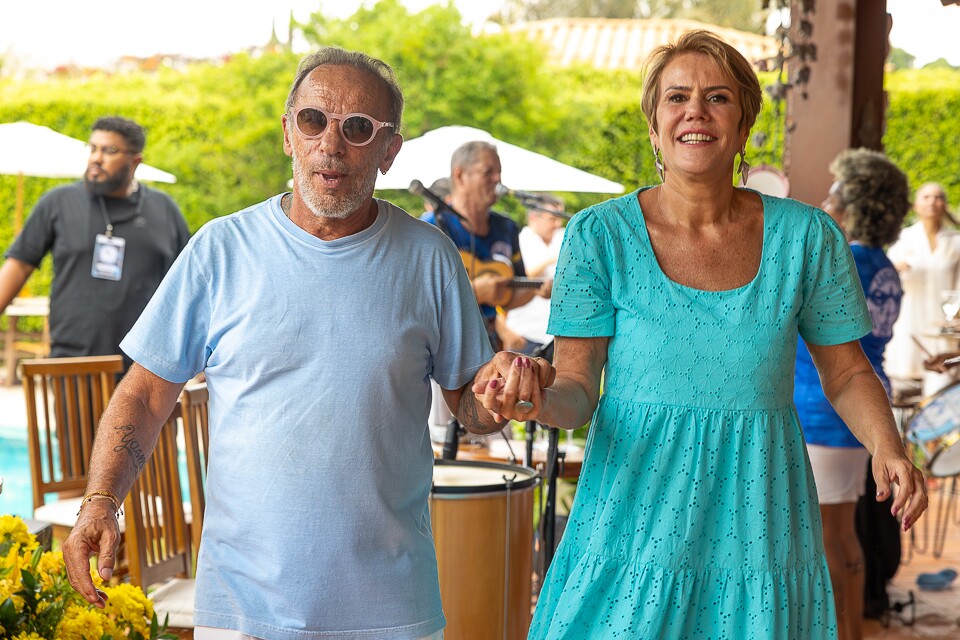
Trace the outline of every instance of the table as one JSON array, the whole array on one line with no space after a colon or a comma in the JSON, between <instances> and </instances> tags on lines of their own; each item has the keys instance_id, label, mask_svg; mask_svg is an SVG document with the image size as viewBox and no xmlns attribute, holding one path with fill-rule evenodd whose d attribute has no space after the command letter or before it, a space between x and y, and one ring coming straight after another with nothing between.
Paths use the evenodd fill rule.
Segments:
<instances>
[{"instance_id":1,"label":"table","mask_svg":"<svg viewBox=\"0 0 960 640\"><path fill-rule=\"evenodd\" d=\"M511 462L511 453L505 440L492 437L486 444L459 444L456 460L474 460L494 462ZM558 477L570 479L578 479L583 461L584 450L579 446L561 442L558 450L565 453ZM546 449L544 440L537 440L535 444L533 455L534 466L546 464ZM511 439L509 443L518 460L512 464L522 464L526 449L525 441ZM442 451L442 444L432 443L435 457L441 457Z\"/></svg>"},{"instance_id":2,"label":"table","mask_svg":"<svg viewBox=\"0 0 960 640\"><path fill-rule=\"evenodd\" d=\"M49 311L49 297L16 297L10 304L4 312L8 319L8 324L4 337L4 370L5 374L4 383L8 387L14 385L17 379L16 370L20 354L27 354L32 357L44 357L49 354L50 344L49 325L48 321ZM26 317L42 317L44 321L44 327L39 341L30 341L24 340L35 336L20 330L17 325L19 319Z\"/></svg>"}]
</instances>

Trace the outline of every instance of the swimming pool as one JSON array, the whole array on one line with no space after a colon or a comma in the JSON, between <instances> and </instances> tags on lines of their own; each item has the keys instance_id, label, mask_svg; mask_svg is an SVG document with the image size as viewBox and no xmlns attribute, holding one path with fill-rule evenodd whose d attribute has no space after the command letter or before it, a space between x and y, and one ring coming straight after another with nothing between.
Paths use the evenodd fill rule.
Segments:
<instances>
[{"instance_id":1,"label":"swimming pool","mask_svg":"<svg viewBox=\"0 0 960 640\"><path fill-rule=\"evenodd\" d=\"M3 478L3 490L0 496L0 514L10 514L28 518L33 516L32 488L30 476L26 436L25 430L21 428L0 427L0 474Z\"/></svg>"},{"instance_id":2,"label":"swimming pool","mask_svg":"<svg viewBox=\"0 0 960 640\"><path fill-rule=\"evenodd\" d=\"M30 519L33 515L32 486L25 428L0 427L0 474L3 478L3 490L0 496L0 514L11 514ZM185 453L181 447L178 457L178 465L180 469L181 488L184 502L189 502Z\"/></svg>"}]
</instances>

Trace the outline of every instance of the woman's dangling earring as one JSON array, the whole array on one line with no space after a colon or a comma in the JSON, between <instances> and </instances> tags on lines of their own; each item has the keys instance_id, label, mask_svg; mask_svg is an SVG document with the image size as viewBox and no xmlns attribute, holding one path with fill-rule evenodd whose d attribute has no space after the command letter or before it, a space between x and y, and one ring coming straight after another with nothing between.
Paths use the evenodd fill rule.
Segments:
<instances>
[{"instance_id":1,"label":"woman's dangling earring","mask_svg":"<svg viewBox=\"0 0 960 640\"><path fill-rule=\"evenodd\" d=\"M653 150L655 163L655 167L656 171L661 183L664 181L664 166L659 151L654 145Z\"/></svg>"},{"instance_id":2,"label":"woman's dangling earring","mask_svg":"<svg viewBox=\"0 0 960 640\"><path fill-rule=\"evenodd\" d=\"M745 147L739 152L740 160L738 171L740 178L740 186L746 186L747 180L749 175L750 167L745 158Z\"/></svg>"}]
</instances>

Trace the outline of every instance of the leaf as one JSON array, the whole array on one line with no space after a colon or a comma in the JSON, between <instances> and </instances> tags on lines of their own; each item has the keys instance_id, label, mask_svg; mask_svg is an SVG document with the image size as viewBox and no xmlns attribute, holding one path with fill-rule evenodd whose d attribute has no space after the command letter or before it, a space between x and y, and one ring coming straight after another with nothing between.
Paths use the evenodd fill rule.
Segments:
<instances>
[{"instance_id":1,"label":"leaf","mask_svg":"<svg viewBox=\"0 0 960 640\"><path fill-rule=\"evenodd\" d=\"M35 592L39 591L39 583L32 573L26 570L21 570L21 581L25 588L31 592Z\"/></svg>"},{"instance_id":2,"label":"leaf","mask_svg":"<svg viewBox=\"0 0 960 640\"><path fill-rule=\"evenodd\" d=\"M0 606L0 624L6 629L11 629L13 625L12 624L13 619L16 614L16 610L12 598L8 597Z\"/></svg>"}]
</instances>

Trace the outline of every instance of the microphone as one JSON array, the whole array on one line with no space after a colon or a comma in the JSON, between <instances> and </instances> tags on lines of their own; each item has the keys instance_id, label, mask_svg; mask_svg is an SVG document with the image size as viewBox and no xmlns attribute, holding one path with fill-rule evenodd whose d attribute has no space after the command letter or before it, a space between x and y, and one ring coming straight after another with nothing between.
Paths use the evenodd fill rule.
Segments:
<instances>
[{"instance_id":1,"label":"microphone","mask_svg":"<svg viewBox=\"0 0 960 640\"><path fill-rule=\"evenodd\" d=\"M545 207L544 205L555 205L553 200L540 195L523 191L510 189L501 183L497 183L495 190L498 197L502 197L508 195L512 196L518 200L528 208L544 212L568 220L572 217L565 213L556 211Z\"/></svg>"},{"instance_id":2,"label":"microphone","mask_svg":"<svg viewBox=\"0 0 960 640\"><path fill-rule=\"evenodd\" d=\"M413 194L428 200L433 203L437 212L447 212L451 213L458 218L465 221L467 220L448 203L435 193L428 188L419 180L413 179L408 187L408 191Z\"/></svg>"},{"instance_id":3,"label":"microphone","mask_svg":"<svg viewBox=\"0 0 960 640\"><path fill-rule=\"evenodd\" d=\"M444 460L455 460L458 452L460 425L456 417L451 417L447 424L444 443L443 442L441 458Z\"/></svg>"}]
</instances>

